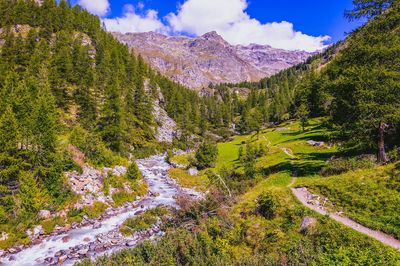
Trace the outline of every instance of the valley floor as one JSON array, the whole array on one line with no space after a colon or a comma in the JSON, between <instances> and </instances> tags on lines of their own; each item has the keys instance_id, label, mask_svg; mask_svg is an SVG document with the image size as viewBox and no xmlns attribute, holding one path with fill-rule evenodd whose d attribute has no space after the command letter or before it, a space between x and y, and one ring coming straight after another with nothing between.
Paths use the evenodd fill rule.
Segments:
<instances>
[{"instance_id":1,"label":"valley floor","mask_svg":"<svg viewBox=\"0 0 400 266\"><path fill-rule=\"evenodd\" d=\"M338 148L329 142L331 131L324 126L324 119L313 119L303 133L299 122L288 122L277 127L265 130L258 135L237 136L231 141L218 144L219 155L215 168L202 171L198 174L198 179L183 169L177 169L172 177L186 186L199 187L208 187L212 182L205 177L210 170L219 172L230 171L244 172L243 166L239 159L239 151L242 144L250 142L256 146L263 145L268 146L268 153L257 159L256 167L259 174L252 180L243 180L236 183L226 179L228 185L235 193L233 202L225 211L219 210L217 217L201 219L194 235L189 238L194 242L204 234L218 243L224 243L224 248L212 246L219 252L227 252L229 258L225 264L235 264L252 259L252 263L274 264L283 260L289 264L300 265L309 265L311 261L319 265L397 265L400 259L398 244L400 193L398 189L398 165L379 166L347 172L327 177L321 176L321 170L334 155L339 155ZM183 236L175 230L167 231L167 236L151 250L162 253L158 259L151 257L145 263L159 262L168 258L177 259L176 249L179 249L179 244L168 250L165 245L174 239L175 242ZM275 215L271 218L264 218L257 213L259 196L269 192L276 201ZM306 187L310 193L316 193L327 202L327 211L335 214L329 219L325 212L315 206L310 207L307 199L298 194L296 188ZM136 251L115 255L104 261L123 262L128 255L138 259L143 246ZM177 156L171 159L185 166L190 160L190 154ZM304 232L302 226L309 219L317 224ZM352 189L348 189L351 182L355 182ZM209 261L202 256L201 262ZM176 255L163 255L169 252ZM193 263L200 262L194 258Z\"/></svg>"}]
</instances>

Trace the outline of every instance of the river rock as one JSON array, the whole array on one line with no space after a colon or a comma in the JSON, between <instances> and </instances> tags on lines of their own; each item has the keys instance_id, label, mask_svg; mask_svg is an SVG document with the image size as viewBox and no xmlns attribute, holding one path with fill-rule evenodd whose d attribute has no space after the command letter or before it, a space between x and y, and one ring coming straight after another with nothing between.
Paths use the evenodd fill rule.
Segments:
<instances>
[{"instance_id":1,"label":"river rock","mask_svg":"<svg viewBox=\"0 0 400 266\"><path fill-rule=\"evenodd\" d=\"M35 237L35 238L39 236L44 234L44 231L42 225L38 225L34 227L33 230L33 237Z\"/></svg>"},{"instance_id":2,"label":"river rock","mask_svg":"<svg viewBox=\"0 0 400 266\"><path fill-rule=\"evenodd\" d=\"M33 245L38 245L42 243L44 241L42 239L38 238L31 241L32 246Z\"/></svg>"},{"instance_id":3,"label":"river rock","mask_svg":"<svg viewBox=\"0 0 400 266\"><path fill-rule=\"evenodd\" d=\"M132 240L130 242L129 240L126 244L126 246L131 247L135 245L136 245L136 241Z\"/></svg>"},{"instance_id":4,"label":"river rock","mask_svg":"<svg viewBox=\"0 0 400 266\"><path fill-rule=\"evenodd\" d=\"M56 224L54 228L55 231L60 231L64 229L64 228L57 224Z\"/></svg>"},{"instance_id":5,"label":"river rock","mask_svg":"<svg viewBox=\"0 0 400 266\"><path fill-rule=\"evenodd\" d=\"M105 249L103 245L99 245L95 247L95 252L97 253L101 253L105 251Z\"/></svg>"},{"instance_id":6,"label":"river rock","mask_svg":"<svg viewBox=\"0 0 400 266\"><path fill-rule=\"evenodd\" d=\"M92 228L94 229L98 229L102 227L100 226L102 226L100 222L96 221L96 223L95 221Z\"/></svg>"},{"instance_id":7,"label":"river rock","mask_svg":"<svg viewBox=\"0 0 400 266\"><path fill-rule=\"evenodd\" d=\"M306 216L303 220L300 227L300 232L305 232L315 225L317 223L317 219L315 218Z\"/></svg>"},{"instance_id":8,"label":"river rock","mask_svg":"<svg viewBox=\"0 0 400 266\"><path fill-rule=\"evenodd\" d=\"M88 253L89 249L88 247L84 247L80 249L79 249L77 253L80 255L86 255Z\"/></svg>"},{"instance_id":9,"label":"river rock","mask_svg":"<svg viewBox=\"0 0 400 266\"><path fill-rule=\"evenodd\" d=\"M59 264L63 264L68 258L68 256L66 255L62 255L64 256L60 256L58 259L57 263Z\"/></svg>"},{"instance_id":10,"label":"river rock","mask_svg":"<svg viewBox=\"0 0 400 266\"><path fill-rule=\"evenodd\" d=\"M70 241L71 239L71 237L69 236L64 236L62 239L63 242L66 243Z\"/></svg>"},{"instance_id":11,"label":"river rock","mask_svg":"<svg viewBox=\"0 0 400 266\"><path fill-rule=\"evenodd\" d=\"M17 247L13 247L9 249L8 248L8 252L11 254L14 254L19 252L21 250Z\"/></svg>"},{"instance_id":12,"label":"river rock","mask_svg":"<svg viewBox=\"0 0 400 266\"><path fill-rule=\"evenodd\" d=\"M89 251L95 251L96 247L96 244L92 243L89 245Z\"/></svg>"}]
</instances>

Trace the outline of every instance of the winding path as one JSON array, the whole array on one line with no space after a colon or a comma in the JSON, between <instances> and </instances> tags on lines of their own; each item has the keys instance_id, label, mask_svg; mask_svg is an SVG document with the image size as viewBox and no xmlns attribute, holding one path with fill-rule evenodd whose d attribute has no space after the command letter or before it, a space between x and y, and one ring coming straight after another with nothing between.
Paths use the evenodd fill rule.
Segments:
<instances>
[{"instance_id":1,"label":"winding path","mask_svg":"<svg viewBox=\"0 0 400 266\"><path fill-rule=\"evenodd\" d=\"M329 215L330 218L345 225L346 226L351 228L359 232L367 235L381 242L382 243L392 247L400 251L400 241L389 235L380 231L373 230L362 225L347 217L340 215L337 213L329 213L326 209L321 206L317 206L309 203L311 193L305 188L291 188L292 192L301 203L308 208L313 210L323 215Z\"/></svg>"}]
</instances>

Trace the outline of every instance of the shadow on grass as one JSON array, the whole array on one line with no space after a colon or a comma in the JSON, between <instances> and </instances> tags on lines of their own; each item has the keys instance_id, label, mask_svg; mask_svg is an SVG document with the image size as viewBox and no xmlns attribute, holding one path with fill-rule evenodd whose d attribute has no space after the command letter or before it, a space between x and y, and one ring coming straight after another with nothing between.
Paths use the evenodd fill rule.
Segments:
<instances>
[{"instance_id":1,"label":"shadow on grass","mask_svg":"<svg viewBox=\"0 0 400 266\"><path fill-rule=\"evenodd\" d=\"M326 161L330 159L335 153L333 152L329 152L327 153L303 153L297 154L298 158L294 158L271 166L262 169L263 174L267 175L274 174L280 172L290 172L294 176L298 177L311 176L320 174L320 172Z\"/></svg>"},{"instance_id":2,"label":"shadow on grass","mask_svg":"<svg viewBox=\"0 0 400 266\"><path fill-rule=\"evenodd\" d=\"M283 137L291 137L289 138L281 141L277 143L277 144L301 140L305 140L324 141L326 142L330 140L329 139L327 135L323 133L325 133L325 127L318 126L316 127L305 131L285 132L281 133Z\"/></svg>"},{"instance_id":3,"label":"shadow on grass","mask_svg":"<svg viewBox=\"0 0 400 266\"><path fill-rule=\"evenodd\" d=\"M293 175L293 166L290 161L285 161L262 169L262 173L265 175L269 175L281 172L291 172Z\"/></svg>"}]
</instances>

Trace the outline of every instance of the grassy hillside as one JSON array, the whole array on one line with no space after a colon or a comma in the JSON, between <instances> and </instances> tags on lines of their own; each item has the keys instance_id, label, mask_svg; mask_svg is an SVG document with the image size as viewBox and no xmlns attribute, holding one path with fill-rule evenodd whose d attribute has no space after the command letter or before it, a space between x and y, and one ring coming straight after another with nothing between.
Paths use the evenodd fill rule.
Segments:
<instances>
[{"instance_id":1,"label":"grassy hillside","mask_svg":"<svg viewBox=\"0 0 400 266\"><path fill-rule=\"evenodd\" d=\"M194 205L187 206L177 213L174 222L177 226L166 226L167 235L155 243L145 243L134 249L98 259L94 264L98 265L110 263L121 264L129 262L143 264L156 264L168 261L173 264L197 264L228 265L248 264L253 265L276 265L284 262L290 265L310 265L310 261L316 265L396 265L400 259L400 253L370 238L307 209L297 202L291 193L290 187L293 183L293 174L297 174L299 183L306 182L313 184L329 180L319 174L329 158L338 152L336 147L330 147L328 141L321 147L310 146L307 141L311 140L329 140L331 130L323 125L324 119L313 119L303 133L299 122L289 122L262 132L257 138L256 134L235 137L232 141L218 144L219 156L216 168L207 170L219 171L234 194L233 199L226 196L224 188L214 180L209 187L210 193L207 200L198 206ZM269 148L268 152L256 160L257 173L253 180L239 175L245 170L238 159L240 146L246 141L255 144L266 144ZM269 205L272 212L270 216L260 214L260 197L271 198ZM300 226L305 216L315 217L318 222L304 232L300 232ZM224 174L226 165L230 170L236 169L239 173ZM375 167L374 171L384 172L391 167L385 168ZM87 261L79 265L93 265ZM365 184L373 190L372 183ZM375 188L382 193L386 191Z\"/></svg>"},{"instance_id":2,"label":"grassy hillside","mask_svg":"<svg viewBox=\"0 0 400 266\"><path fill-rule=\"evenodd\" d=\"M317 194L323 195L333 201L336 205L337 210L341 210L348 216L362 224L374 229L380 230L388 233L400 240L400 186L399 171L394 164L388 164L390 165L353 171L340 175L323 178L315 178L299 179L296 185L308 187Z\"/></svg>"}]
</instances>

